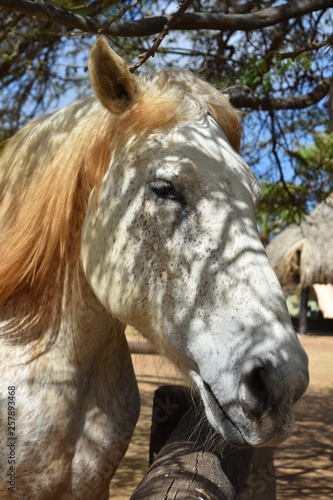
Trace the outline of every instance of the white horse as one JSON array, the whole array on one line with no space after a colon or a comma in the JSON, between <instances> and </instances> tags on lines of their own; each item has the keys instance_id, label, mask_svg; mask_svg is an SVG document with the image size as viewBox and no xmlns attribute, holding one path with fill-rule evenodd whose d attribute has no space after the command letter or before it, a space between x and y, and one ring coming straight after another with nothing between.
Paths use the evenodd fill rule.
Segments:
<instances>
[{"instance_id":1,"label":"white horse","mask_svg":"<svg viewBox=\"0 0 333 500\"><path fill-rule=\"evenodd\" d=\"M290 323L283 294L258 237L254 209L260 198L259 182L238 154L240 131L238 117L225 96L187 71L168 70L135 79L103 38L98 38L89 60L90 78L97 97L87 97L51 115L32 121L9 141L1 157L0 198L0 288L1 394L0 499L15 498L39 500L79 500L107 499L109 483L128 446L139 413L139 396L124 330L126 324L133 325L189 376L200 391L208 420L225 441L238 446L276 445L291 434L293 406L308 385L307 358Z\"/></svg>"}]
</instances>

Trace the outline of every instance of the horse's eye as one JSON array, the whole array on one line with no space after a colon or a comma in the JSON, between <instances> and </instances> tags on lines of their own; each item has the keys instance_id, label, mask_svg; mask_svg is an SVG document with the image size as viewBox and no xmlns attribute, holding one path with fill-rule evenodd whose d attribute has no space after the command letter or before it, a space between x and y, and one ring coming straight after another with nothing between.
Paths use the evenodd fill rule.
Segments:
<instances>
[{"instance_id":1,"label":"horse's eye","mask_svg":"<svg viewBox=\"0 0 333 500\"><path fill-rule=\"evenodd\" d=\"M180 199L175 188L169 182L162 180L156 180L150 183L150 188L158 197L163 198L174 200Z\"/></svg>"}]
</instances>

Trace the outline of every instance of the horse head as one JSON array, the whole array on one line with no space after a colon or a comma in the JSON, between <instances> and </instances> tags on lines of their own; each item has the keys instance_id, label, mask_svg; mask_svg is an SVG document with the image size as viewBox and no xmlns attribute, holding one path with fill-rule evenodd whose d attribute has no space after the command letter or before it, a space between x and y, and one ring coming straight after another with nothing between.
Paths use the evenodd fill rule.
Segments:
<instances>
[{"instance_id":1,"label":"horse head","mask_svg":"<svg viewBox=\"0 0 333 500\"><path fill-rule=\"evenodd\" d=\"M270 265L258 233L254 211L262 192L254 174L238 154L239 126L237 115L224 95L186 71L161 72L142 78L139 84L104 39L100 37L93 48L89 63L90 75L96 95L113 116L116 146L109 158L106 174L91 195L82 233L82 258L85 274L97 298L115 318L138 329L163 353L191 378L200 392L208 420L227 442L240 446L275 445L289 436L292 426L294 405L306 390L308 383L308 364L307 357L293 329L282 290Z\"/></svg>"}]
</instances>

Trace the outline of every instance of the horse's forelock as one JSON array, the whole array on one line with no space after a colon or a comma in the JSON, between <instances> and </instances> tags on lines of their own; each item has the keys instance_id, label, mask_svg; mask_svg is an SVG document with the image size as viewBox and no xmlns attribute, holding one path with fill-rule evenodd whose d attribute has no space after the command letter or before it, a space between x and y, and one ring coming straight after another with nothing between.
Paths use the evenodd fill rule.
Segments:
<instances>
[{"instance_id":1,"label":"horse's forelock","mask_svg":"<svg viewBox=\"0 0 333 500\"><path fill-rule=\"evenodd\" d=\"M167 101L172 108L176 108L176 113L177 119L195 119L201 114L210 114L217 122L225 134L232 147L239 152L241 135L240 115L230 103L227 94L218 90L208 83L197 77L191 72L181 69L173 68L142 76L141 87L144 94L155 93L159 96L159 100Z\"/></svg>"}]
</instances>

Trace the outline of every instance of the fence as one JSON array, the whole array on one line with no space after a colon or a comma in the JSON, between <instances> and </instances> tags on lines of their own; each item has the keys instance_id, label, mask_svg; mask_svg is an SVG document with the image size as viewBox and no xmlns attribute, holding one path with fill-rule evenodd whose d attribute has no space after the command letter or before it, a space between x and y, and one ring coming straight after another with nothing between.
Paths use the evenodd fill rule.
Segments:
<instances>
[{"instance_id":1,"label":"fence","mask_svg":"<svg viewBox=\"0 0 333 500\"><path fill-rule=\"evenodd\" d=\"M129 500L201 500L236 500L239 496L249 472L251 458L253 450L249 448L233 448L224 444L223 449L213 442L215 433L206 420L202 420L202 411L200 412L200 401L192 396L188 388L177 386L162 386L155 393L153 407L153 412L150 445L150 467Z\"/></svg>"}]
</instances>

